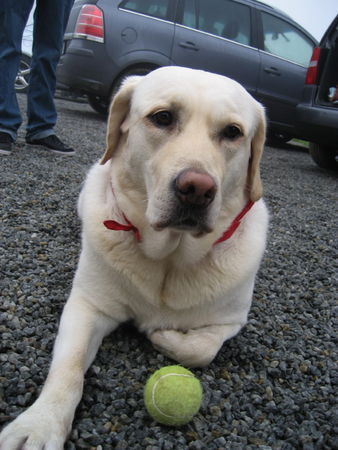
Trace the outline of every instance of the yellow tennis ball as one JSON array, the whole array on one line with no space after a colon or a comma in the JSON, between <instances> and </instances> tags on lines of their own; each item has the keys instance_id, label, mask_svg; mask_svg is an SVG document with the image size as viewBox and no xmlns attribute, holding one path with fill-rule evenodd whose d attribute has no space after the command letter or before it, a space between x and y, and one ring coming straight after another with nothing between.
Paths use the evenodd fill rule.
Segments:
<instances>
[{"instance_id":1,"label":"yellow tennis ball","mask_svg":"<svg viewBox=\"0 0 338 450\"><path fill-rule=\"evenodd\" d=\"M178 426L188 423L199 410L201 405L203 394L201 384L197 378L189 370L177 365L163 367L156 371L147 381L144 392L144 401L148 412L157 422L167 425Z\"/></svg>"}]
</instances>

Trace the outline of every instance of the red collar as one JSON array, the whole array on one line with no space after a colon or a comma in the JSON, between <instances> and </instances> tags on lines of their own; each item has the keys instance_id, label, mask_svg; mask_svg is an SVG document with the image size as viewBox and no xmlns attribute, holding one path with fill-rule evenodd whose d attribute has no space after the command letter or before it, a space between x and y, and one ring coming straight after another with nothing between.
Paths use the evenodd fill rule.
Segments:
<instances>
[{"instance_id":1,"label":"red collar","mask_svg":"<svg viewBox=\"0 0 338 450\"><path fill-rule=\"evenodd\" d=\"M252 207L255 203L253 201L249 200L245 206L239 214L235 218L229 227L222 235L219 239L215 241L213 245L217 245L217 244L227 240L232 236L239 226L242 219ZM126 223L127 224L122 224L117 222L113 220L105 220L103 223L106 228L110 230L123 231L132 231L134 234L137 241L140 242L141 240L141 236L139 231L127 218L123 213L123 217Z\"/></svg>"},{"instance_id":2,"label":"red collar","mask_svg":"<svg viewBox=\"0 0 338 450\"><path fill-rule=\"evenodd\" d=\"M141 236L139 231L127 218L123 213L124 220L127 222L127 225L121 224L113 220L105 220L103 223L106 228L110 230L123 231L132 231L134 234L137 241L140 242L141 240Z\"/></svg>"},{"instance_id":3,"label":"red collar","mask_svg":"<svg viewBox=\"0 0 338 450\"><path fill-rule=\"evenodd\" d=\"M236 231L240 224L242 219L252 207L255 203L251 200L250 199L242 210L235 218L232 222L228 229L225 231L219 239L215 241L213 245L215 245L229 239L234 233Z\"/></svg>"}]
</instances>

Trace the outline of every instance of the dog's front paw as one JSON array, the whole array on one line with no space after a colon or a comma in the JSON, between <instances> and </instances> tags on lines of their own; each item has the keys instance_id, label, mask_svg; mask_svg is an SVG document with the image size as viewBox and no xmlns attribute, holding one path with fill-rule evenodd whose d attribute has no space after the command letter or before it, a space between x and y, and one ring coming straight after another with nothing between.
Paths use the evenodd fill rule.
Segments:
<instances>
[{"instance_id":1,"label":"dog's front paw","mask_svg":"<svg viewBox=\"0 0 338 450\"><path fill-rule=\"evenodd\" d=\"M155 348L162 353L170 358L175 360L187 367L203 367L209 364L213 360L219 349L218 342L215 346L215 340L203 333L199 332L196 330L191 330L186 333L174 330L158 330L149 335L149 337Z\"/></svg>"},{"instance_id":2,"label":"dog's front paw","mask_svg":"<svg viewBox=\"0 0 338 450\"><path fill-rule=\"evenodd\" d=\"M53 415L48 409L40 408L36 408L33 406L20 415L1 432L0 437L0 450L62 450L64 447L64 442L67 436L67 431L56 416Z\"/></svg>"},{"instance_id":3,"label":"dog's front paw","mask_svg":"<svg viewBox=\"0 0 338 450\"><path fill-rule=\"evenodd\" d=\"M236 335L244 324L236 324L212 325L189 330L185 332L174 330L158 330L148 334L149 338L152 342L155 348L167 356L175 360L188 367L203 367L207 365L213 360L220 349L224 341Z\"/></svg>"}]
</instances>

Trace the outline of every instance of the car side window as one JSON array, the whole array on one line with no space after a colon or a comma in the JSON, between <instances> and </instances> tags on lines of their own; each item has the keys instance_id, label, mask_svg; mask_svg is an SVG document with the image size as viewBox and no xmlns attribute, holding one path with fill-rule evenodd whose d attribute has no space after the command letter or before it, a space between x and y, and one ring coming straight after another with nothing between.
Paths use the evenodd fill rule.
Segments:
<instances>
[{"instance_id":1,"label":"car side window","mask_svg":"<svg viewBox=\"0 0 338 450\"><path fill-rule=\"evenodd\" d=\"M187 26L191 28L196 28L198 29L197 21L198 15L196 11L196 4L195 0L186 0L184 1L183 20L183 25Z\"/></svg>"},{"instance_id":2,"label":"car side window","mask_svg":"<svg viewBox=\"0 0 338 450\"><path fill-rule=\"evenodd\" d=\"M251 27L250 8L248 6L228 0L184 0L184 7L182 24L191 28L193 28L247 45L250 45Z\"/></svg>"},{"instance_id":3,"label":"car side window","mask_svg":"<svg viewBox=\"0 0 338 450\"><path fill-rule=\"evenodd\" d=\"M136 12L163 19L167 18L170 0L127 0L122 2L119 6L121 8Z\"/></svg>"},{"instance_id":4,"label":"car side window","mask_svg":"<svg viewBox=\"0 0 338 450\"><path fill-rule=\"evenodd\" d=\"M264 50L267 52L283 58L301 65L307 68L311 57L314 45L310 39L294 26L287 22L267 13L261 12L262 19L264 43Z\"/></svg>"}]
</instances>

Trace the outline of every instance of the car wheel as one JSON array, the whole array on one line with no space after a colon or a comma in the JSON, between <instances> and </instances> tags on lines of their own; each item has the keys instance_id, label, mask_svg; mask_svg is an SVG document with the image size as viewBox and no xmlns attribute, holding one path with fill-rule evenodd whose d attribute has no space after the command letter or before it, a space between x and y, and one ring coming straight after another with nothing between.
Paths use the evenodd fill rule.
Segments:
<instances>
[{"instance_id":1,"label":"car wheel","mask_svg":"<svg viewBox=\"0 0 338 450\"><path fill-rule=\"evenodd\" d=\"M320 167L325 169L338 170L337 152L333 147L321 146L315 143L310 143L309 152L312 158L316 164Z\"/></svg>"},{"instance_id":2,"label":"car wheel","mask_svg":"<svg viewBox=\"0 0 338 450\"><path fill-rule=\"evenodd\" d=\"M28 89L31 61L31 57L25 54L22 54L20 60L19 70L15 81L15 91L19 93L26 93Z\"/></svg>"},{"instance_id":3,"label":"car wheel","mask_svg":"<svg viewBox=\"0 0 338 450\"><path fill-rule=\"evenodd\" d=\"M283 147L286 143L292 139L293 138L289 135L285 133L274 132L270 132L269 134L268 132L267 143L268 145L274 147Z\"/></svg>"},{"instance_id":4,"label":"car wheel","mask_svg":"<svg viewBox=\"0 0 338 450\"><path fill-rule=\"evenodd\" d=\"M91 107L97 112L102 115L107 116L108 112L109 104L109 99L103 97L92 95L88 95L88 102Z\"/></svg>"},{"instance_id":5,"label":"car wheel","mask_svg":"<svg viewBox=\"0 0 338 450\"><path fill-rule=\"evenodd\" d=\"M142 76L146 75L150 72L154 70L159 67L153 66L135 66L137 67L132 67L128 69L121 74L115 79L112 90L112 98L116 92L119 88L124 79L130 76L136 76L134 75Z\"/></svg>"},{"instance_id":6,"label":"car wheel","mask_svg":"<svg viewBox=\"0 0 338 450\"><path fill-rule=\"evenodd\" d=\"M88 99L88 102L93 109L100 114L106 116L108 115L110 102L119 88L124 79L129 76L138 75L142 76L147 74L158 67L152 66L137 66L139 67L134 67L127 70L117 77L114 82L111 91L110 100L107 98L91 95L87 95Z\"/></svg>"},{"instance_id":7,"label":"car wheel","mask_svg":"<svg viewBox=\"0 0 338 450\"><path fill-rule=\"evenodd\" d=\"M124 72L119 76L116 78L112 87L111 96L112 100L114 96L120 87L122 83L127 77L132 76L142 76L146 75L157 68L159 68L155 66L137 66L139 67L134 67L129 69Z\"/></svg>"}]
</instances>

